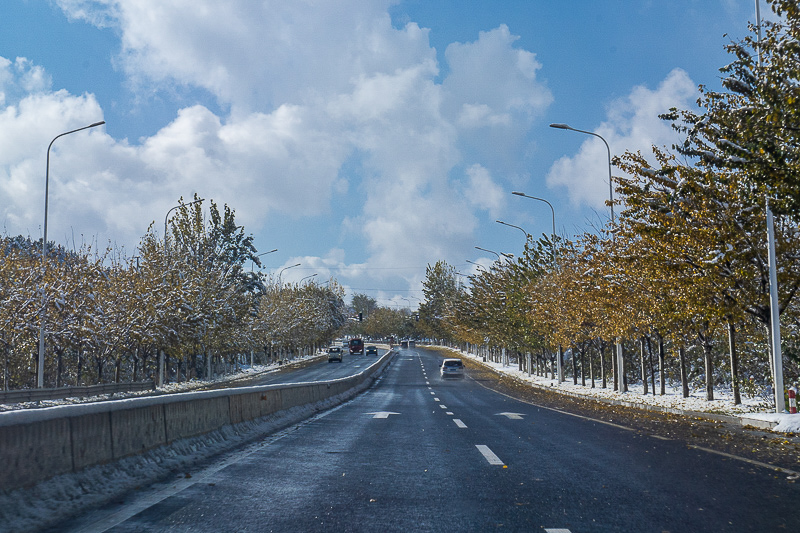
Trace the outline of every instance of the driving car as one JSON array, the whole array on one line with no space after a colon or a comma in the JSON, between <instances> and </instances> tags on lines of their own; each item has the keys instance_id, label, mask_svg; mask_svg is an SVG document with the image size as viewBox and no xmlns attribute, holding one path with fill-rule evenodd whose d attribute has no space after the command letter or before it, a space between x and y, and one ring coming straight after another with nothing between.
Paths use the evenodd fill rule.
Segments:
<instances>
[{"instance_id":1,"label":"driving car","mask_svg":"<svg viewBox=\"0 0 800 533\"><path fill-rule=\"evenodd\" d=\"M365 350L365 355L368 356L372 355L377 356L378 356L378 350L376 346L367 346Z\"/></svg>"},{"instance_id":2,"label":"driving car","mask_svg":"<svg viewBox=\"0 0 800 533\"><path fill-rule=\"evenodd\" d=\"M461 359L451 358L443 360L440 367L441 378L449 378L451 377L460 378L464 376L464 367Z\"/></svg>"},{"instance_id":3,"label":"driving car","mask_svg":"<svg viewBox=\"0 0 800 533\"><path fill-rule=\"evenodd\" d=\"M362 355L364 352L364 341L360 338L354 338L349 341L349 351L351 355L356 354Z\"/></svg>"},{"instance_id":4,"label":"driving car","mask_svg":"<svg viewBox=\"0 0 800 533\"><path fill-rule=\"evenodd\" d=\"M342 362L342 349L336 346L328 347L327 354L328 352L328 363L335 361Z\"/></svg>"}]
</instances>

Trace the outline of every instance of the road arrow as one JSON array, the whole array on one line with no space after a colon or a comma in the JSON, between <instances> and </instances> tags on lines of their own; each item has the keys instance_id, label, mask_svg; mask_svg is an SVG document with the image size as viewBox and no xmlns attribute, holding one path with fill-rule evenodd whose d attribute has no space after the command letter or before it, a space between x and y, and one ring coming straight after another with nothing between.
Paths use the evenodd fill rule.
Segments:
<instances>
[{"instance_id":1,"label":"road arrow","mask_svg":"<svg viewBox=\"0 0 800 533\"><path fill-rule=\"evenodd\" d=\"M398 415L401 413L389 412L374 412L370 413L365 413L369 415L374 415L373 418L376 419L385 419L389 417L389 415Z\"/></svg>"},{"instance_id":2,"label":"road arrow","mask_svg":"<svg viewBox=\"0 0 800 533\"><path fill-rule=\"evenodd\" d=\"M516 413L504 412L503 413L499 413L495 415L498 416L505 416L509 419L516 420L522 420L524 415L520 413Z\"/></svg>"}]
</instances>

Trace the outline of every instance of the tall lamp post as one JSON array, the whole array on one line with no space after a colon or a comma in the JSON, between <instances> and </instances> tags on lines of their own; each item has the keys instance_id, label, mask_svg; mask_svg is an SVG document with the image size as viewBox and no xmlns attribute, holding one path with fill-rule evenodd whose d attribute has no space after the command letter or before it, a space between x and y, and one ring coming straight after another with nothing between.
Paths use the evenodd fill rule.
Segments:
<instances>
[{"instance_id":1,"label":"tall lamp post","mask_svg":"<svg viewBox=\"0 0 800 533\"><path fill-rule=\"evenodd\" d=\"M496 224L497 223L510 227L515 228L523 232L523 233L526 237L526 241L530 235L527 231L520 227L500 220L496 220Z\"/></svg>"},{"instance_id":2,"label":"tall lamp post","mask_svg":"<svg viewBox=\"0 0 800 533\"><path fill-rule=\"evenodd\" d=\"M300 280L299 284L301 284L306 280L317 276L318 274L319 273L314 273L314 274L304 277Z\"/></svg>"},{"instance_id":3,"label":"tall lamp post","mask_svg":"<svg viewBox=\"0 0 800 533\"><path fill-rule=\"evenodd\" d=\"M556 240L555 218L555 214L553 206L549 201L543 198L532 196L526 194L521 192L516 191L511 194L523 197L540 201L546 203L550 207L552 216L552 227L551 242L552 258L555 266L556 257L555 238Z\"/></svg>"},{"instance_id":4,"label":"tall lamp post","mask_svg":"<svg viewBox=\"0 0 800 533\"><path fill-rule=\"evenodd\" d=\"M776 255L774 228L774 219L772 211L769 205L769 196L766 200L766 215L768 250L768 264L770 311L770 321L774 394L776 413L781 413L785 411L783 372L780 326L779 303L777 286ZM760 0L755 0L755 6L757 22L758 66L762 67Z\"/></svg>"},{"instance_id":5,"label":"tall lamp post","mask_svg":"<svg viewBox=\"0 0 800 533\"><path fill-rule=\"evenodd\" d=\"M164 231L164 235L165 257L169 258L168 257L168 228L168 224L169 214L173 211L181 207L186 207L205 201L201 198L185 204L182 203L169 209L165 216Z\"/></svg>"},{"instance_id":6,"label":"tall lamp post","mask_svg":"<svg viewBox=\"0 0 800 533\"><path fill-rule=\"evenodd\" d=\"M279 272L278 277L278 286L282 286L281 276L283 271L287 270L292 268L302 266L300 265L302 264L298 263L293 265L282 268Z\"/></svg>"},{"instance_id":7,"label":"tall lamp post","mask_svg":"<svg viewBox=\"0 0 800 533\"><path fill-rule=\"evenodd\" d=\"M608 142L600 135L594 132L574 128L562 123L552 123L549 127L560 129L573 131L596 137L603 141L607 149L608 159L608 171L609 191L610 209L612 228L615 224L613 197L613 184L612 177L611 154L610 148ZM623 348L621 343L617 340L616 345L617 367L618 369L617 384L619 392L626 392L626 386L623 378L624 360Z\"/></svg>"},{"instance_id":8,"label":"tall lamp post","mask_svg":"<svg viewBox=\"0 0 800 533\"><path fill-rule=\"evenodd\" d=\"M49 174L50 152L52 145L58 138L87 129L103 125L106 121L101 121L83 127L62 133L53 138L48 146L46 162L45 200L44 209L43 241L42 250L41 264L42 276L42 304L40 322L38 363L37 374L37 388L44 388L44 360L45 346L44 335L46 315L46 297L44 285L46 268L45 260L47 253L48 206L49 204Z\"/></svg>"},{"instance_id":9,"label":"tall lamp post","mask_svg":"<svg viewBox=\"0 0 800 533\"><path fill-rule=\"evenodd\" d=\"M272 250L258 254L254 257L259 257L276 252L279 250L277 248ZM251 273L253 272L254 266L254 261L251 261Z\"/></svg>"},{"instance_id":10,"label":"tall lamp post","mask_svg":"<svg viewBox=\"0 0 800 533\"><path fill-rule=\"evenodd\" d=\"M168 222L170 213L175 210L181 207L187 207L204 201L204 199L198 199L186 204L182 203L169 209L165 215L164 232L164 247L165 263L164 267L167 271L169 264L168 230ZM158 373L158 378L157 387L162 387L164 384L166 367L165 369L165 353L163 349L159 350Z\"/></svg>"}]
</instances>

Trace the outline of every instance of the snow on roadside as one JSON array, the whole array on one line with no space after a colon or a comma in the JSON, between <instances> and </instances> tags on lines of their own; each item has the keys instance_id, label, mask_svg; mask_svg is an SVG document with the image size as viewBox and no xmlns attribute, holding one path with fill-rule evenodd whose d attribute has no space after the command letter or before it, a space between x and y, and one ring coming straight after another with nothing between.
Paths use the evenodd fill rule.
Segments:
<instances>
[{"instance_id":1,"label":"snow on roadside","mask_svg":"<svg viewBox=\"0 0 800 533\"><path fill-rule=\"evenodd\" d=\"M50 407L121 399L170 393L187 392L223 382L233 382L277 371L285 367L286 365L275 363L267 365L242 365L237 373L220 375L210 380L196 379L186 382L172 382L154 390L98 395L87 397L76 397L54 400L44 400L37 402L24 402L12 404L0 404L0 412L24 409ZM313 355L303 356L290 360L289 365L322 356L321 352Z\"/></svg>"},{"instance_id":2,"label":"snow on roadside","mask_svg":"<svg viewBox=\"0 0 800 533\"><path fill-rule=\"evenodd\" d=\"M770 413L767 401L763 397L747 398L743 396L741 405L734 405L732 390L715 387L714 391L715 401L706 401L704 389L690 390L689 398L683 398L680 389L667 385L664 396L654 395L648 383L649 395L644 395L642 383L630 384L628 393L620 393L613 390L613 386L603 389L600 380L596 378L596 385L593 389L587 377L586 386L580 385L580 378L577 385L573 384L571 378L559 385L557 380L529 374L519 370L516 365L505 365L488 361L484 362L482 357L453 348L442 347L457 353L461 356L480 362L496 371L535 385L564 391L570 394L602 399L622 401L677 410L725 415L742 418L744 422L748 419L777 423L772 431L790 433L800 433L800 414L785 414Z\"/></svg>"}]
</instances>

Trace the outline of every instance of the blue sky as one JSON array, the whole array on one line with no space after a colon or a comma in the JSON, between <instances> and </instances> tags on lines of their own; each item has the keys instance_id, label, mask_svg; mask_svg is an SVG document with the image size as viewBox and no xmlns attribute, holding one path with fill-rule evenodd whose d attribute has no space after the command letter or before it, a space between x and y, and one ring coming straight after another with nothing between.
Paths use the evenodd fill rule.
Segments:
<instances>
[{"instance_id":1,"label":"blue sky","mask_svg":"<svg viewBox=\"0 0 800 533\"><path fill-rule=\"evenodd\" d=\"M48 238L63 244L83 241L114 244L130 256L152 221L160 235L167 210L195 193L232 207L260 250L280 250L264 258L267 273L300 262L281 276L287 282L317 273L320 280L335 276L349 291L367 293L384 305L417 307L426 265L442 258L467 275L474 267L465 260L489 264L493 257L473 247L518 254L524 242L522 233L494 222L499 218L536 235L550 232L550 211L544 204L510 195L513 189L546 198L555 206L557 231L567 238L606 221L608 188L605 146L591 137L547 127L555 121L603 134L615 154L674 142L673 132L656 117L671 106L688 107L696 100L698 84L719 87L719 68L732 60L723 49L730 40L744 36L755 12L753 0L592 1L486 0L331 1L171 0L6 0L0 12L0 208L5 234L41 237L46 146L59 133L105 119L106 126L59 139L52 151Z\"/></svg>"}]
</instances>

